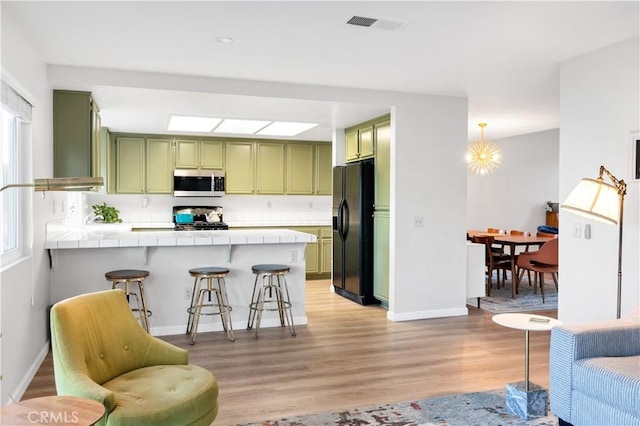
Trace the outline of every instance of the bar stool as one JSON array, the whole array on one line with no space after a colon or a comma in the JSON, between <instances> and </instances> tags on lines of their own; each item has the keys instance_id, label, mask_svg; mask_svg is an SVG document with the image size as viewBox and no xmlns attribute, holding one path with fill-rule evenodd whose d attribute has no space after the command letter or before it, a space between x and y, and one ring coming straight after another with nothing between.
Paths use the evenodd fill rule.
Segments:
<instances>
[{"instance_id":1,"label":"bar stool","mask_svg":"<svg viewBox=\"0 0 640 426\"><path fill-rule=\"evenodd\" d=\"M256 275L251 302L249 306L249 317L247 329L252 329L255 321L256 328L254 338L258 338L262 314L263 311L278 311L282 328L287 322L292 336L296 336L291 305L285 274L290 271L290 267L286 265L276 264L259 264L252 266L252 272ZM262 284L258 286L258 280L262 278ZM268 299L266 294L268 290Z\"/></svg>"},{"instance_id":2,"label":"bar stool","mask_svg":"<svg viewBox=\"0 0 640 426\"><path fill-rule=\"evenodd\" d=\"M226 289L226 285L224 277L229 273L229 269L220 267L197 267L189 270L189 274L195 278L190 306L187 310L189 315L186 334L191 336L190 344L194 345L196 340L199 321L201 315L220 315L223 328L227 333L229 340L233 342L235 340L233 332L231 316L232 307L229 303ZM212 308L210 312L202 312L202 308ZM216 294L216 301L212 301L212 293ZM202 280L206 280L206 284L203 286Z\"/></svg>"},{"instance_id":3,"label":"bar stool","mask_svg":"<svg viewBox=\"0 0 640 426\"><path fill-rule=\"evenodd\" d=\"M149 318L152 314L152 311L148 310L146 303L143 283L144 279L151 274L145 270L138 270L126 269L124 270L115 270L105 273L106 279L112 282L112 289L119 288L119 284L124 284L124 291L128 302L132 297L135 299L137 307L130 309L135 313L137 313L136 317L140 322L144 330L148 333L150 329L149 324ZM137 284L137 291L132 288L132 284Z\"/></svg>"}]
</instances>

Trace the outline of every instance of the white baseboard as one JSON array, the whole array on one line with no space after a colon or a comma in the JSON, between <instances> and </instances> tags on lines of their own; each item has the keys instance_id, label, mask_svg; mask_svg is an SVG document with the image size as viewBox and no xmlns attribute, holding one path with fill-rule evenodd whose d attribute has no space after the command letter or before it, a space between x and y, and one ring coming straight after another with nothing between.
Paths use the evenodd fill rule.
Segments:
<instances>
[{"instance_id":1,"label":"white baseboard","mask_svg":"<svg viewBox=\"0 0 640 426\"><path fill-rule=\"evenodd\" d=\"M400 313L395 313L391 311L387 311L387 319L398 322L415 320L457 316L464 316L468 315L468 310L465 306L464 308L444 309L439 310L419 311Z\"/></svg>"},{"instance_id":2,"label":"white baseboard","mask_svg":"<svg viewBox=\"0 0 640 426\"><path fill-rule=\"evenodd\" d=\"M20 401L37 372L48 353L50 348L50 343L48 340L39 353L27 372L24 378L20 382L17 388L13 392L9 394L11 398L15 400L14 402Z\"/></svg>"}]
</instances>

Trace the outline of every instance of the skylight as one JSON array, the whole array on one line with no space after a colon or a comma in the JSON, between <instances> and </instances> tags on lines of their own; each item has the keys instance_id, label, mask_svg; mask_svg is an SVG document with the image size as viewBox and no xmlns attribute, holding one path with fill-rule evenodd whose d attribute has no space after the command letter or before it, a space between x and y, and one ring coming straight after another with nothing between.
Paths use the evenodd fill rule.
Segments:
<instances>
[{"instance_id":1,"label":"skylight","mask_svg":"<svg viewBox=\"0 0 640 426\"><path fill-rule=\"evenodd\" d=\"M286 122L274 122L269 125L256 133L259 135L282 136L294 136L305 131L317 126L317 123Z\"/></svg>"},{"instance_id":2,"label":"skylight","mask_svg":"<svg viewBox=\"0 0 640 426\"><path fill-rule=\"evenodd\" d=\"M171 116L168 128L169 131L205 132L211 132L222 119L217 118L203 117L181 116Z\"/></svg>"},{"instance_id":3,"label":"skylight","mask_svg":"<svg viewBox=\"0 0 640 426\"><path fill-rule=\"evenodd\" d=\"M178 131L208 133L233 134L250 134L270 136L294 136L319 125L316 123L290 122L273 122L265 120L231 119L224 119L207 117L185 116L171 116L170 122L168 128L169 131Z\"/></svg>"},{"instance_id":4,"label":"skylight","mask_svg":"<svg viewBox=\"0 0 640 426\"><path fill-rule=\"evenodd\" d=\"M261 129L270 123L270 121L250 120L231 119L225 119L219 126L215 128L214 133L223 133L246 134L253 134L257 131Z\"/></svg>"}]
</instances>

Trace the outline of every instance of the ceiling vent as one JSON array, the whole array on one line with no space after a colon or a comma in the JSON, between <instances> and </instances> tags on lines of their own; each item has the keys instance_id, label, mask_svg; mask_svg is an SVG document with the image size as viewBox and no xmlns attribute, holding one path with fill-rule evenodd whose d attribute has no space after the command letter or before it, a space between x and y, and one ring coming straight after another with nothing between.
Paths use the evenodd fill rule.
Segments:
<instances>
[{"instance_id":1,"label":"ceiling vent","mask_svg":"<svg viewBox=\"0 0 640 426\"><path fill-rule=\"evenodd\" d=\"M347 24L366 27L371 27L374 23L378 21L378 19L358 16L354 16L348 20Z\"/></svg>"},{"instance_id":2,"label":"ceiling vent","mask_svg":"<svg viewBox=\"0 0 640 426\"><path fill-rule=\"evenodd\" d=\"M352 25L370 28L375 28L384 30L393 31L398 29L405 24L402 22L395 21L384 19L371 18L354 15L345 23Z\"/></svg>"}]
</instances>

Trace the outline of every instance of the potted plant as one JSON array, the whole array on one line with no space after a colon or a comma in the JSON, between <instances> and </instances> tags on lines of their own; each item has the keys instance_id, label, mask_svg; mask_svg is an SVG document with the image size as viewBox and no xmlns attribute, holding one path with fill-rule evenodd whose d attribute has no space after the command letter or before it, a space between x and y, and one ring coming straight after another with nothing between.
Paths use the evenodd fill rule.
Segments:
<instances>
[{"instance_id":1,"label":"potted plant","mask_svg":"<svg viewBox=\"0 0 640 426\"><path fill-rule=\"evenodd\" d=\"M109 206L105 203L101 204L102 205L97 204L92 206L95 217L101 216L102 220L102 223L120 223L123 221L119 217L119 211L115 207Z\"/></svg>"},{"instance_id":2,"label":"potted plant","mask_svg":"<svg viewBox=\"0 0 640 426\"><path fill-rule=\"evenodd\" d=\"M546 203L545 210L548 212L558 212L559 210L559 203L557 202L547 201Z\"/></svg>"}]
</instances>

